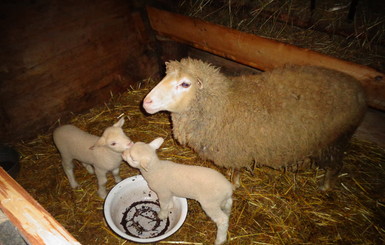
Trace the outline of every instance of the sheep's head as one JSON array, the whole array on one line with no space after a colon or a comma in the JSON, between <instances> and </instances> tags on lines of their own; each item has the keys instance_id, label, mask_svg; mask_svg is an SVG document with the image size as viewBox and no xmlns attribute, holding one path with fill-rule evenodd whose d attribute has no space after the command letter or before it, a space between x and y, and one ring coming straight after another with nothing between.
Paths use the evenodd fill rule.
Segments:
<instances>
[{"instance_id":1,"label":"sheep's head","mask_svg":"<svg viewBox=\"0 0 385 245\"><path fill-rule=\"evenodd\" d=\"M175 69L173 70L168 70L167 75L161 80L157 86L153 88L150 92L145 98L143 102L143 107L148 113L153 114L160 111L169 111L175 113L180 113L185 111L189 109L191 103L194 99L198 90L203 88L202 81L198 77L180 69Z\"/></svg>"},{"instance_id":2,"label":"sheep's head","mask_svg":"<svg viewBox=\"0 0 385 245\"><path fill-rule=\"evenodd\" d=\"M90 149L92 150L96 147L107 147L113 151L119 153L121 153L126 150L130 148L133 144L133 143L130 138L126 136L126 135L123 131L122 127L124 123L124 118L121 118L119 121L112 126L107 128L103 133L101 137L98 140Z\"/></svg>"},{"instance_id":3,"label":"sheep's head","mask_svg":"<svg viewBox=\"0 0 385 245\"><path fill-rule=\"evenodd\" d=\"M148 144L141 142L137 142L129 149L123 152L122 157L130 166L136 168L141 169L145 169L143 170L148 171L149 166L150 162L157 158L156 151L162 144L164 141L164 139L160 137L154 140L150 143Z\"/></svg>"}]
</instances>

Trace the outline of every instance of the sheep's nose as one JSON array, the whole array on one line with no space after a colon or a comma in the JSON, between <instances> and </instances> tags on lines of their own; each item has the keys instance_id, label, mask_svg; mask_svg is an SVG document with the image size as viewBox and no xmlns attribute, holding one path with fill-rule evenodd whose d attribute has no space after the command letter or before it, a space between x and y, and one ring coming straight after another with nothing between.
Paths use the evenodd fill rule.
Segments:
<instances>
[{"instance_id":1,"label":"sheep's nose","mask_svg":"<svg viewBox=\"0 0 385 245\"><path fill-rule=\"evenodd\" d=\"M143 103L146 104L151 104L153 102L152 99L148 98L145 98Z\"/></svg>"}]
</instances>

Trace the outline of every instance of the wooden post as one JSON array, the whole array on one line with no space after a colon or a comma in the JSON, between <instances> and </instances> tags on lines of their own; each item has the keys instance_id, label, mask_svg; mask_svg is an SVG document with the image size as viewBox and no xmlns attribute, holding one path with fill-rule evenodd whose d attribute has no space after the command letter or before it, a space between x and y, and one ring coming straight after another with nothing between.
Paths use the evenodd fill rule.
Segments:
<instances>
[{"instance_id":1,"label":"wooden post","mask_svg":"<svg viewBox=\"0 0 385 245\"><path fill-rule=\"evenodd\" d=\"M377 71L369 67L346 61L329 56L307 49L300 48L295 46L268 39L204 21L165 11L150 7L148 7L147 11L152 28L160 34L172 39L195 47L233 60L246 65L262 70L269 70L287 64L312 65L326 67L344 72L358 79L363 85L366 91L368 98L368 104L373 107L378 109L385 110L385 74Z\"/></svg>"},{"instance_id":2,"label":"wooden post","mask_svg":"<svg viewBox=\"0 0 385 245\"><path fill-rule=\"evenodd\" d=\"M80 245L80 243L57 221L24 189L0 167L0 207L4 213L9 219L14 226L18 228L19 232L28 244L35 245L45 244L49 245L53 244L58 245Z\"/></svg>"}]
</instances>

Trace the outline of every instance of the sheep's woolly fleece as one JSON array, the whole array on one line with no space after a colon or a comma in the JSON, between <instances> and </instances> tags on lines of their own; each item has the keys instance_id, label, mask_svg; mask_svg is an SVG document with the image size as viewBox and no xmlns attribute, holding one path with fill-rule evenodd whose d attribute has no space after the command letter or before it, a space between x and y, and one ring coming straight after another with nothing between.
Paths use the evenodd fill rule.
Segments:
<instances>
[{"instance_id":1,"label":"sheep's woolly fleece","mask_svg":"<svg viewBox=\"0 0 385 245\"><path fill-rule=\"evenodd\" d=\"M363 91L361 86L357 80L343 73L325 68L306 66L287 66L257 75L234 77L227 77L220 73L219 69L201 61L188 58L180 61L172 61L167 63L167 74L174 73L184 76L186 75L201 82L204 89L198 89L195 98L191 101L189 110L182 113L172 113L173 131L175 138L182 144L188 145L198 152L202 158L211 160L220 166L237 168L248 167L253 162L257 165L263 165L275 168L286 167L312 156L323 156L322 151L330 151L331 144L343 137L349 138L361 121L365 112L366 105Z\"/></svg>"}]
</instances>

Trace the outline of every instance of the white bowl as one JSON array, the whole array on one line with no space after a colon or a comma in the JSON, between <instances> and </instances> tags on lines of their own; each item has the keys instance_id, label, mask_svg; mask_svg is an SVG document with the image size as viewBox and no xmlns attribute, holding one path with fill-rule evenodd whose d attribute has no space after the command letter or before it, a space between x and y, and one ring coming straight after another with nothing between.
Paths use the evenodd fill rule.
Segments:
<instances>
[{"instance_id":1,"label":"white bowl","mask_svg":"<svg viewBox=\"0 0 385 245\"><path fill-rule=\"evenodd\" d=\"M174 197L174 207L170 212L168 219L162 220L157 219L157 212L160 209L156 193L150 190L146 182L140 174L123 180L111 189L105 200L104 207L104 215L107 222L111 229L120 236L128 240L141 243L147 243L156 242L166 238L176 232L183 224L187 215L188 206L186 198Z\"/></svg>"}]
</instances>

